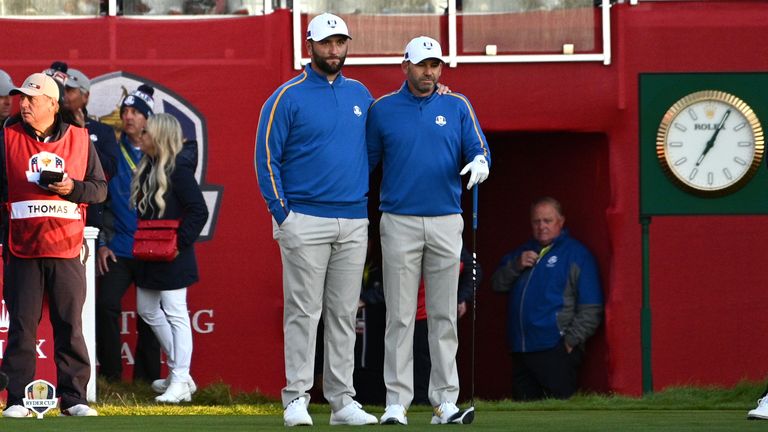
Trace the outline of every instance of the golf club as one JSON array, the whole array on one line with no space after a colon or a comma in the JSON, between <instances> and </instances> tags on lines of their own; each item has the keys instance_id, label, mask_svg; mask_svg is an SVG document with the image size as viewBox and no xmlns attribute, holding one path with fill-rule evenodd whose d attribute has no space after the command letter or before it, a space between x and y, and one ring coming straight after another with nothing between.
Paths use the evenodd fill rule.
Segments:
<instances>
[{"instance_id":1,"label":"golf club","mask_svg":"<svg viewBox=\"0 0 768 432\"><path fill-rule=\"evenodd\" d=\"M477 291L477 241L478 217L478 205L479 185L475 184L473 190L472 225L472 313L471 336L471 378L470 409L474 412L475 403L474 399L475 395L475 353L476 349L475 345L476 333L476 317L477 303L476 299ZM475 417L473 412L470 421Z\"/></svg>"}]
</instances>

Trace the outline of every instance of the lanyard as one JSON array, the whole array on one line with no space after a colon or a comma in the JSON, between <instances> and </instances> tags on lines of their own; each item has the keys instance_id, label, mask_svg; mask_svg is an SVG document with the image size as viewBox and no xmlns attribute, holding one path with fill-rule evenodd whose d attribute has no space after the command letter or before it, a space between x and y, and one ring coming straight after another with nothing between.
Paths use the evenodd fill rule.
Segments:
<instances>
[{"instance_id":1,"label":"lanyard","mask_svg":"<svg viewBox=\"0 0 768 432\"><path fill-rule=\"evenodd\" d=\"M136 164L135 163L124 146L121 143L120 147L123 155L128 164L131 169L132 172L135 172L136 168Z\"/></svg>"},{"instance_id":2,"label":"lanyard","mask_svg":"<svg viewBox=\"0 0 768 432\"><path fill-rule=\"evenodd\" d=\"M550 251L553 246L553 243L550 243L550 244L542 248L539 253L539 256L536 262L538 263L544 256L546 254Z\"/></svg>"}]
</instances>

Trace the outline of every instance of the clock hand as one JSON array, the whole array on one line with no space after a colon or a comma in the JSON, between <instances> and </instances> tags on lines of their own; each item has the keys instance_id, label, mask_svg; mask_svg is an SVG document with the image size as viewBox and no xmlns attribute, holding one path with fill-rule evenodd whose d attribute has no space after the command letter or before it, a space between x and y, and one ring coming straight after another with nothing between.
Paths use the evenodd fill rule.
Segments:
<instances>
[{"instance_id":1,"label":"clock hand","mask_svg":"<svg viewBox=\"0 0 768 432\"><path fill-rule=\"evenodd\" d=\"M702 161L706 155L714 145L716 139L726 120L731 113L731 109L728 109L724 114L713 135L707 142L705 148L694 166L699 166Z\"/></svg>"}]
</instances>

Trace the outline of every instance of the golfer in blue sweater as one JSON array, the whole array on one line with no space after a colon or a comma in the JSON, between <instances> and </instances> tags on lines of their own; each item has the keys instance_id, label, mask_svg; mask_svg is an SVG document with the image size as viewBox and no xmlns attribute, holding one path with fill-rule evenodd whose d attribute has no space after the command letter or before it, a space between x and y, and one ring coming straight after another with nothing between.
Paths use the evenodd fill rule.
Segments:
<instances>
[{"instance_id":1,"label":"golfer in blue sweater","mask_svg":"<svg viewBox=\"0 0 768 432\"><path fill-rule=\"evenodd\" d=\"M489 173L490 154L486 140L473 109L466 96L456 93L438 94L436 90L443 66L441 45L432 38L422 36L414 39L407 46L401 68L407 79L400 89L377 100L368 113L367 140L369 165L372 170L381 161L383 170L380 198L382 215L380 226L383 261L383 279L387 318L385 338L384 380L387 388L386 407L381 424L407 424L406 411L413 398L413 334L419 282L423 276L429 333L428 338L432 365L427 396L434 408L433 424L470 423L474 415L472 409L462 411L455 405L460 391L455 357L458 345L457 324L457 292L462 244L461 174L470 173L467 189L485 180Z\"/></svg>"},{"instance_id":2,"label":"golfer in blue sweater","mask_svg":"<svg viewBox=\"0 0 768 432\"><path fill-rule=\"evenodd\" d=\"M356 315L366 254L368 222L367 214L368 171L365 138L365 128L368 109L373 100L370 93L360 82L344 77L341 72L347 52L350 38L347 26L340 17L326 13L316 16L308 26L306 46L312 60L302 73L279 87L262 107L255 146L255 163L260 189L273 218L273 235L280 245L283 268L284 316L283 326L286 385L282 390L285 426L312 425L313 421L307 410L310 398L307 392L313 385L316 332L321 312L324 318L324 345L323 392L332 409L330 424L351 425L376 424L378 419L364 411L354 399L353 376Z\"/></svg>"}]
</instances>

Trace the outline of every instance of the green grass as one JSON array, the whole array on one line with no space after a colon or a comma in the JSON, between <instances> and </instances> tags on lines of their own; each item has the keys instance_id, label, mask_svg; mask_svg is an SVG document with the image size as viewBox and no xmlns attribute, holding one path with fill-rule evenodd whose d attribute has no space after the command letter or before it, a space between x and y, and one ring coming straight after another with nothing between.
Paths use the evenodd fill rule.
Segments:
<instances>
[{"instance_id":1,"label":"green grass","mask_svg":"<svg viewBox=\"0 0 768 432\"><path fill-rule=\"evenodd\" d=\"M672 431L678 432L695 431L737 431L768 430L768 423L745 420L745 410L719 410L627 410L566 410L546 411L542 410L486 411L479 409L474 424L461 427L479 431L536 431L596 432L603 431L639 432ZM137 431L187 432L198 431L270 431L284 429L280 415L174 416L132 416L123 415L91 418L71 418L47 417L43 420L27 419L0 419L0 429L11 431L96 431L100 432ZM429 425L430 412L421 411L408 413L409 430L433 430L440 427ZM310 430L325 431L353 430L352 427L328 426L328 413L313 415L315 426ZM364 430L384 430L392 432L393 426L370 426Z\"/></svg>"},{"instance_id":2,"label":"green grass","mask_svg":"<svg viewBox=\"0 0 768 432\"><path fill-rule=\"evenodd\" d=\"M703 388L689 387L673 388L641 398L612 395L580 394L567 401L550 400L525 403L506 401L476 401L477 414L474 424L465 427L480 431L591 431L649 432L662 431L735 431L768 430L768 421L745 421L747 410L752 409L765 384L745 382L730 388ZM97 431L101 432L136 431L146 432L247 431L283 430L281 403L257 393L233 393L227 385L220 383L201 389L195 394L194 403L171 406L153 403L154 394L145 386L99 382L99 403L94 405L101 415L97 418L60 418L57 411L51 411L44 420L26 419L0 419L0 431ZM316 426L310 430L347 430L351 427L330 427L328 423L330 412L328 405L312 404L310 410ZM409 430L427 430L431 415L430 407L413 407L408 412ZM383 411L383 407L368 406L368 411L379 416ZM386 429L391 432L394 427L372 426L364 430Z\"/></svg>"}]
</instances>

